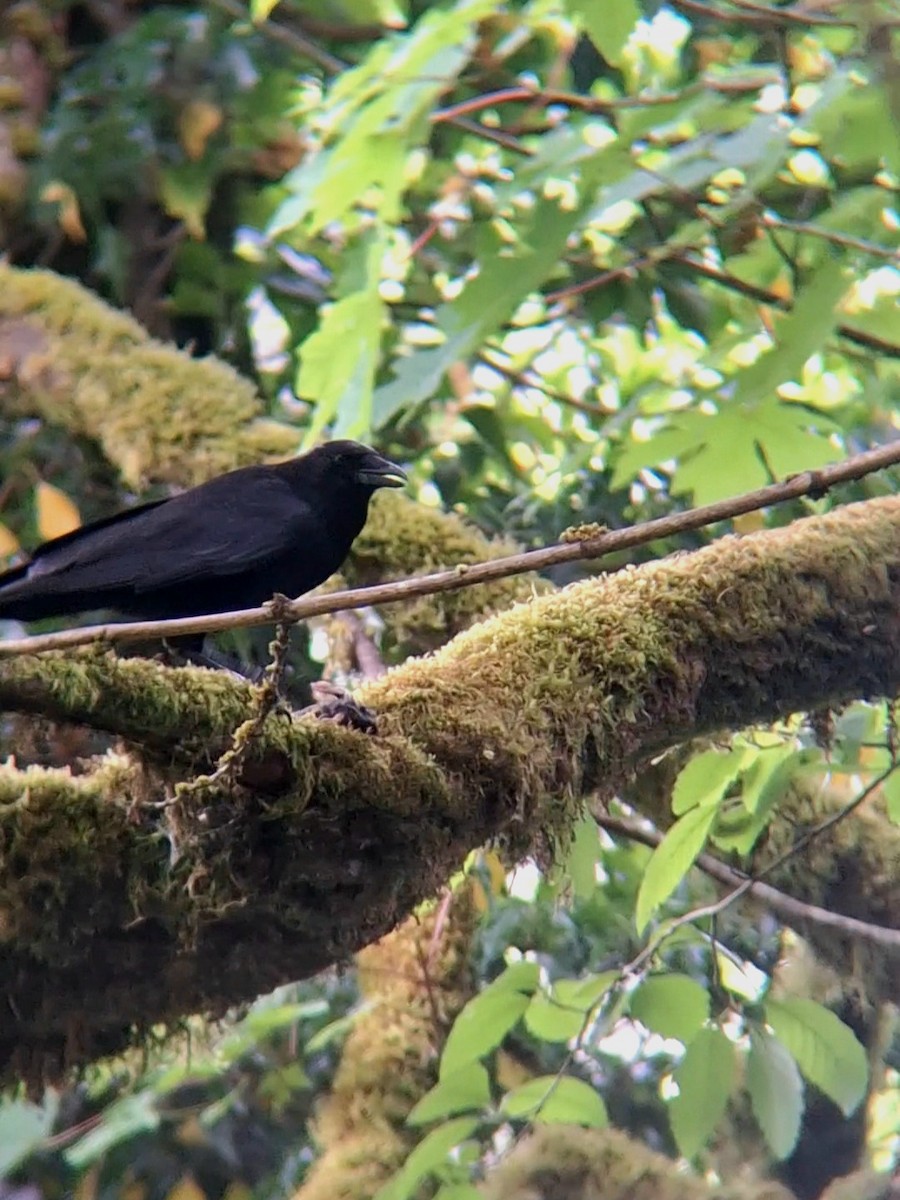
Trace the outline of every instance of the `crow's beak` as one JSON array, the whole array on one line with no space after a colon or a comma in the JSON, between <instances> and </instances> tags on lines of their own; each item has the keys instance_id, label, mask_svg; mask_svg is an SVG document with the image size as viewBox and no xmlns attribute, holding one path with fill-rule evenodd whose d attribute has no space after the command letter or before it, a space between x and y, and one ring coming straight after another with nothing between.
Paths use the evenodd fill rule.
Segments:
<instances>
[{"instance_id":1,"label":"crow's beak","mask_svg":"<svg viewBox=\"0 0 900 1200\"><path fill-rule=\"evenodd\" d=\"M407 477L403 470L389 460L373 453L366 461L366 465L357 471L357 479L363 484L374 488L387 487L403 487L407 482Z\"/></svg>"}]
</instances>

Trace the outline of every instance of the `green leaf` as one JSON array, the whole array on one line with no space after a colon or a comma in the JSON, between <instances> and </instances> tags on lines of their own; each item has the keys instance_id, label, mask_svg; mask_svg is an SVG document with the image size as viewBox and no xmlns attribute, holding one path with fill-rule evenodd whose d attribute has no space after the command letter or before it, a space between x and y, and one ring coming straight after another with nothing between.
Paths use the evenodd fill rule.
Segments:
<instances>
[{"instance_id":1,"label":"green leaf","mask_svg":"<svg viewBox=\"0 0 900 1200\"><path fill-rule=\"evenodd\" d=\"M382 39L357 67L341 73L329 89L317 119L326 132L323 147L285 180L290 196L276 211L268 229L271 236L282 234L302 223L310 236L331 222L343 220L364 196L384 221L397 220L408 151L426 141L430 132L427 117L439 96L447 90L469 59L477 22L494 9L491 0L461 0L454 6L427 11L407 34Z\"/></svg>"},{"instance_id":2,"label":"green leaf","mask_svg":"<svg viewBox=\"0 0 900 1200\"><path fill-rule=\"evenodd\" d=\"M665 1037L676 1038L688 1045L709 1018L710 998L707 989L684 974L649 976L638 988L631 998L630 1013L633 1018L642 1022L648 1029Z\"/></svg>"},{"instance_id":3,"label":"green leaf","mask_svg":"<svg viewBox=\"0 0 900 1200\"><path fill-rule=\"evenodd\" d=\"M250 4L249 8L251 20L255 23L259 23L266 20L281 0L250 0Z\"/></svg>"},{"instance_id":4,"label":"green leaf","mask_svg":"<svg viewBox=\"0 0 900 1200\"><path fill-rule=\"evenodd\" d=\"M53 1103L42 1107L16 1100L4 1100L0 1105L0 1183L11 1170L32 1152L37 1149L51 1130L57 1107Z\"/></svg>"},{"instance_id":5,"label":"green leaf","mask_svg":"<svg viewBox=\"0 0 900 1200\"><path fill-rule=\"evenodd\" d=\"M691 809L670 828L648 862L637 897L635 919L638 932L642 933L656 911L672 894L684 878L703 848L718 811L717 804L707 804Z\"/></svg>"},{"instance_id":6,"label":"green leaf","mask_svg":"<svg viewBox=\"0 0 900 1200\"><path fill-rule=\"evenodd\" d=\"M567 1007L577 1009L583 1013L590 1011L610 990L619 981L620 973L614 969L595 974L590 974L576 979L560 979L555 981L552 987L553 997Z\"/></svg>"},{"instance_id":7,"label":"green leaf","mask_svg":"<svg viewBox=\"0 0 900 1200\"><path fill-rule=\"evenodd\" d=\"M828 1009L812 1000L800 998L790 998L782 1000L769 999L765 1006L766 1019L779 1040L795 1059L803 1075L837 1104L847 1116L854 1111L865 1096L868 1080L868 1067L865 1050L850 1028Z\"/></svg>"},{"instance_id":8,"label":"green leaf","mask_svg":"<svg viewBox=\"0 0 900 1200\"><path fill-rule=\"evenodd\" d=\"M613 66L619 66L622 60L622 52L630 34L641 16L636 0L610 0L606 3L599 3L595 0L568 0L567 7L569 13L584 29L605 60Z\"/></svg>"},{"instance_id":9,"label":"green leaf","mask_svg":"<svg viewBox=\"0 0 900 1200\"><path fill-rule=\"evenodd\" d=\"M530 994L536 990L540 981L540 969L537 963L525 960L510 963L487 987L482 990L482 995L491 992L516 991Z\"/></svg>"},{"instance_id":10,"label":"green leaf","mask_svg":"<svg viewBox=\"0 0 900 1200\"><path fill-rule=\"evenodd\" d=\"M483 1193L472 1185L465 1183L456 1183L452 1184L444 1184L434 1196L434 1200L483 1200Z\"/></svg>"},{"instance_id":11,"label":"green leaf","mask_svg":"<svg viewBox=\"0 0 900 1200\"><path fill-rule=\"evenodd\" d=\"M337 417L334 435L342 437L367 437L370 430L373 383L380 353L381 331L385 307L379 295L381 264L385 246L384 232L380 230L356 244L347 254L341 279L342 290L350 292L325 308L319 326L302 344L299 351L300 367L296 386L297 394L315 401L315 412L303 443L308 446L318 441L324 427ZM352 344L353 352L348 354L347 347Z\"/></svg>"},{"instance_id":12,"label":"green leaf","mask_svg":"<svg viewBox=\"0 0 900 1200\"><path fill-rule=\"evenodd\" d=\"M900 771L895 771L885 779L882 785L882 793L885 801L888 818L895 824L900 824Z\"/></svg>"},{"instance_id":13,"label":"green leaf","mask_svg":"<svg viewBox=\"0 0 900 1200\"><path fill-rule=\"evenodd\" d=\"M549 1075L533 1079L507 1093L502 1102L502 1111L511 1117L528 1119L535 1123L554 1124L573 1124L603 1129L609 1122L604 1101L597 1091L584 1081L568 1076L561 1077Z\"/></svg>"},{"instance_id":14,"label":"green leaf","mask_svg":"<svg viewBox=\"0 0 900 1200\"><path fill-rule=\"evenodd\" d=\"M212 197L214 173L207 161L203 160L195 162L191 161L159 168L159 191L162 207L169 216L183 221L191 237L202 241L205 237L205 219Z\"/></svg>"},{"instance_id":15,"label":"green leaf","mask_svg":"<svg viewBox=\"0 0 900 1200\"><path fill-rule=\"evenodd\" d=\"M772 399L753 406L744 406L728 400L716 415L688 414L700 420L693 428L698 436L696 453L680 462L673 476L672 489L675 494L692 493L695 503L704 504L772 482L772 472L778 478L803 470L822 466L841 457L841 453L830 441L826 434L809 429L810 423L827 430L833 427L833 420L821 414L811 414L799 406ZM728 447L728 454L722 454L722 447Z\"/></svg>"},{"instance_id":16,"label":"green leaf","mask_svg":"<svg viewBox=\"0 0 900 1200\"><path fill-rule=\"evenodd\" d=\"M547 995L539 993L533 996L524 1014L524 1023L529 1032L538 1039L552 1043L569 1041L581 1032L585 1022L585 1012L565 1007Z\"/></svg>"},{"instance_id":17,"label":"green leaf","mask_svg":"<svg viewBox=\"0 0 900 1200\"><path fill-rule=\"evenodd\" d=\"M67 1164L79 1170L90 1165L117 1144L140 1133L153 1131L160 1126L160 1117L154 1095L147 1090L119 1100L106 1109L101 1123L68 1149L64 1154Z\"/></svg>"},{"instance_id":18,"label":"green leaf","mask_svg":"<svg viewBox=\"0 0 900 1200\"><path fill-rule=\"evenodd\" d=\"M676 815L681 815L698 805L718 802L752 756L752 750L747 747L735 747L726 751L709 750L695 755L680 772L676 780L672 795L672 812Z\"/></svg>"},{"instance_id":19,"label":"green leaf","mask_svg":"<svg viewBox=\"0 0 900 1200\"><path fill-rule=\"evenodd\" d=\"M600 845L596 821L591 817L585 817L577 824L570 848L561 868L562 875L570 878L574 895L577 900L587 900L597 888L597 878L596 867L600 852Z\"/></svg>"},{"instance_id":20,"label":"green leaf","mask_svg":"<svg viewBox=\"0 0 900 1200\"><path fill-rule=\"evenodd\" d=\"M820 349L837 324L839 317L837 306L850 284L841 261L828 258L797 294L791 313L777 319L777 344L739 374L734 394L734 402L748 404L771 398L780 384L798 378L806 361Z\"/></svg>"},{"instance_id":21,"label":"green leaf","mask_svg":"<svg viewBox=\"0 0 900 1200\"><path fill-rule=\"evenodd\" d=\"M681 1153L688 1158L693 1157L705 1144L723 1115L734 1086L736 1075L735 1047L718 1027L707 1027L699 1032L689 1044L683 1058L673 1073L680 1093L669 1102L669 1108L672 1131Z\"/></svg>"},{"instance_id":22,"label":"green leaf","mask_svg":"<svg viewBox=\"0 0 900 1200\"><path fill-rule=\"evenodd\" d=\"M479 1062L471 1062L459 1070L445 1076L416 1104L407 1118L407 1124L422 1125L456 1113L482 1109L490 1103L490 1088L487 1070Z\"/></svg>"},{"instance_id":23,"label":"green leaf","mask_svg":"<svg viewBox=\"0 0 900 1200\"><path fill-rule=\"evenodd\" d=\"M510 1030L520 1019L529 1005L529 996L519 991L506 988L498 989L491 987L469 1001L456 1018L445 1045L440 1064L440 1076L441 1080L496 1048Z\"/></svg>"},{"instance_id":24,"label":"green leaf","mask_svg":"<svg viewBox=\"0 0 900 1200\"><path fill-rule=\"evenodd\" d=\"M383 1187L376 1194L374 1200L408 1200L423 1180L444 1166L451 1151L469 1136L478 1127L477 1119L469 1117L458 1117L430 1132L411 1152L400 1171Z\"/></svg>"},{"instance_id":25,"label":"green leaf","mask_svg":"<svg viewBox=\"0 0 900 1200\"><path fill-rule=\"evenodd\" d=\"M793 780L812 766L818 767L821 760L821 751L817 748L805 748L798 751L789 744L762 750L743 776L741 793L742 809L735 813L721 814L711 838L718 848L741 855L749 854L761 833L767 827L771 812L784 795Z\"/></svg>"},{"instance_id":26,"label":"green leaf","mask_svg":"<svg viewBox=\"0 0 900 1200\"><path fill-rule=\"evenodd\" d=\"M754 1114L773 1156L780 1160L788 1157L796 1144L804 1108L804 1095L803 1084L795 1060L779 1040L764 1030L752 1030L747 1065L747 1085Z\"/></svg>"}]
</instances>

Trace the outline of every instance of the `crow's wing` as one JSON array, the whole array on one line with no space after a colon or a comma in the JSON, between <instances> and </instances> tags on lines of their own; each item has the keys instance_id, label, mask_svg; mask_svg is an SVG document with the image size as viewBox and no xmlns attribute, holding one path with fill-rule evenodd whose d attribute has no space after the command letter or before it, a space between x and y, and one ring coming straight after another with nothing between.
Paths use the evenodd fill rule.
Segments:
<instances>
[{"instance_id":1,"label":"crow's wing","mask_svg":"<svg viewBox=\"0 0 900 1200\"><path fill-rule=\"evenodd\" d=\"M238 487L235 479L226 475L176 497L140 506L83 528L39 548L27 570L27 582L35 584L45 593L130 589L141 592L164 588L198 578L234 575L262 565L295 546L302 555L304 541L315 540L318 525L313 507L300 499L284 480L264 469L250 468Z\"/></svg>"}]
</instances>

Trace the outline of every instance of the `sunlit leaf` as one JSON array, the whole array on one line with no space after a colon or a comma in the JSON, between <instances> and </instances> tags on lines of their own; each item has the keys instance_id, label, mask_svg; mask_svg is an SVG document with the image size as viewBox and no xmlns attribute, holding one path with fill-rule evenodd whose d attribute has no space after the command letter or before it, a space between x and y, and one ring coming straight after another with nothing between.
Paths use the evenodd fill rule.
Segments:
<instances>
[{"instance_id":1,"label":"sunlit leaf","mask_svg":"<svg viewBox=\"0 0 900 1200\"><path fill-rule=\"evenodd\" d=\"M630 1007L631 1016L646 1025L648 1029L665 1037L677 1038L686 1044L697 1034L709 1017L710 999L707 989L688 976L677 974L650 976L638 988L631 998Z\"/></svg>"},{"instance_id":2,"label":"sunlit leaf","mask_svg":"<svg viewBox=\"0 0 900 1200\"><path fill-rule=\"evenodd\" d=\"M827 1095L848 1115L854 1111L865 1096L868 1079L868 1066L865 1049L850 1028L828 1009L812 1000L792 997L783 1000L769 999L765 1005L766 1018L778 1039L793 1057L805 1077Z\"/></svg>"},{"instance_id":3,"label":"sunlit leaf","mask_svg":"<svg viewBox=\"0 0 900 1200\"><path fill-rule=\"evenodd\" d=\"M607 62L615 66L620 64L622 51L629 36L642 13L635 0L615 0L602 4L592 0L567 0L567 7L570 14L577 19Z\"/></svg>"},{"instance_id":4,"label":"sunlit leaf","mask_svg":"<svg viewBox=\"0 0 900 1200\"><path fill-rule=\"evenodd\" d=\"M652 916L677 888L702 850L717 814L717 804L707 804L691 809L670 828L651 856L642 880L636 903L635 920L639 934L645 929Z\"/></svg>"},{"instance_id":5,"label":"sunlit leaf","mask_svg":"<svg viewBox=\"0 0 900 1200\"><path fill-rule=\"evenodd\" d=\"M77 506L63 491L41 480L36 487L37 526L42 540L48 540L61 536L80 527L81 519Z\"/></svg>"},{"instance_id":6,"label":"sunlit leaf","mask_svg":"<svg viewBox=\"0 0 900 1200\"><path fill-rule=\"evenodd\" d=\"M413 1195L421 1182L445 1164L451 1151L469 1136L477 1127L477 1120L469 1117L459 1117L449 1121L430 1132L411 1152L400 1171L383 1187L375 1195L374 1200L404 1200Z\"/></svg>"},{"instance_id":7,"label":"sunlit leaf","mask_svg":"<svg viewBox=\"0 0 900 1200\"><path fill-rule=\"evenodd\" d=\"M804 1107L804 1095L803 1084L795 1060L779 1040L763 1030L753 1030L751 1035L747 1066L747 1085L755 1117L775 1159L783 1159L789 1156L796 1144Z\"/></svg>"},{"instance_id":8,"label":"sunlit leaf","mask_svg":"<svg viewBox=\"0 0 900 1200\"><path fill-rule=\"evenodd\" d=\"M707 1027L694 1036L673 1075L680 1093L668 1103L672 1130L680 1151L686 1157L691 1158L704 1146L723 1116L736 1079L736 1064L735 1047L718 1027Z\"/></svg>"},{"instance_id":9,"label":"sunlit leaf","mask_svg":"<svg viewBox=\"0 0 900 1200\"><path fill-rule=\"evenodd\" d=\"M531 987L527 991L508 986L498 980L467 1003L457 1017L447 1039L441 1059L440 1074L441 1080L481 1057L497 1047L513 1026L517 1024L529 1004ZM535 964L520 964L525 967Z\"/></svg>"},{"instance_id":10,"label":"sunlit leaf","mask_svg":"<svg viewBox=\"0 0 900 1200\"><path fill-rule=\"evenodd\" d=\"M443 1075L439 1082L414 1106L407 1119L410 1125L423 1125L440 1118L486 1107L490 1101L490 1084L486 1068L478 1062L471 1062L455 1072Z\"/></svg>"},{"instance_id":11,"label":"sunlit leaf","mask_svg":"<svg viewBox=\"0 0 900 1200\"><path fill-rule=\"evenodd\" d=\"M7 558L19 551L20 545L18 538L7 525L0 523L0 558Z\"/></svg>"},{"instance_id":12,"label":"sunlit leaf","mask_svg":"<svg viewBox=\"0 0 900 1200\"><path fill-rule=\"evenodd\" d=\"M553 1124L572 1124L598 1128L604 1128L608 1122L606 1108L602 1098L597 1091L584 1081L567 1076L544 1076L531 1080L505 1095L502 1104L502 1111L511 1117L525 1118L536 1123Z\"/></svg>"}]
</instances>

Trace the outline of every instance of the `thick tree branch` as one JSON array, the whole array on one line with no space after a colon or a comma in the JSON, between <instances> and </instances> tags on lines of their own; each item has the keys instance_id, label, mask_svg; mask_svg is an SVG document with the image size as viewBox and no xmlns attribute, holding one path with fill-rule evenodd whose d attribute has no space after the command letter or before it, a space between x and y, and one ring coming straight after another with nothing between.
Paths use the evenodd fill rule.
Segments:
<instances>
[{"instance_id":1,"label":"thick tree branch","mask_svg":"<svg viewBox=\"0 0 900 1200\"><path fill-rule=\"evenodd\" d=\"M206 771L253 710L252 689L211 672L169 669L96 652L11 658L0 663L0 704L111 730L143 748L143 768L111 766L99 777L6 769L2 779L0 908L4 941L0 984L10 1016L0 1032L0 1060L34 1075L124 1045L141 1029L195 1010L215 1011L342 959L390 928L455 870L469 849L496 837L514 858L531 851L545 857L566 840L587 792L610 797L659 750L690 737L864 696L896 695L900 689L900 498L884 498L757 535L726 538L707 548L547 594L473 627L431 657L411 661L363 687L359 697L378 711L379 737L371 738L312 722L268 717L239 778L160 807L187 772Z\"/></svg>"}]
</instances>

